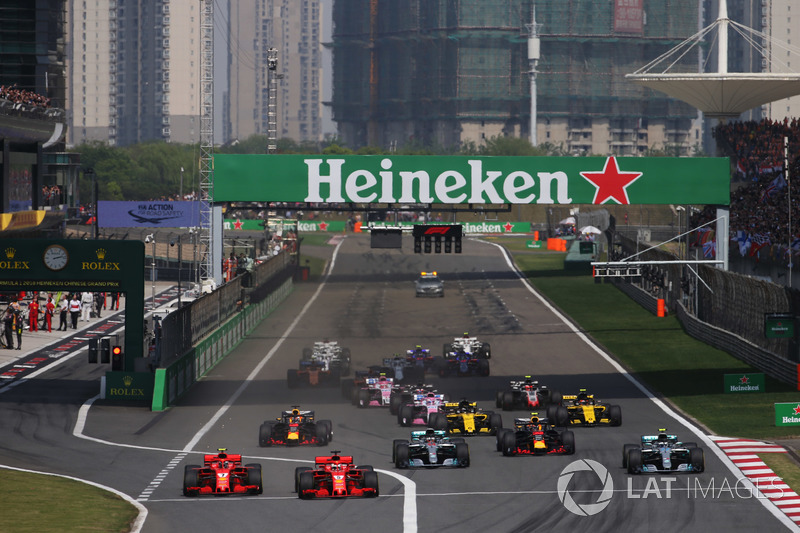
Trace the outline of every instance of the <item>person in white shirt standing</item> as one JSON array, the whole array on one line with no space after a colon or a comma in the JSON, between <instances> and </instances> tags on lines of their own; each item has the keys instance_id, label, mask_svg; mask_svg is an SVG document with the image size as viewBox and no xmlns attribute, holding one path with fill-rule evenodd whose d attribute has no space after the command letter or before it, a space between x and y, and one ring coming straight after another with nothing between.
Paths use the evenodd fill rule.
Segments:
<instances>
[{"instance_id":1,"label":"person in white shirt standing","mask_svg":"<svg viewBox=\"0 0 800 533\"><path fill-rule=\"evenodd\" d=\"M94 303L94 295L90 292L83 292L81 299L82 308L81 313L81 321L90 321L92 307Z\"/></svg>"}]
</instances>

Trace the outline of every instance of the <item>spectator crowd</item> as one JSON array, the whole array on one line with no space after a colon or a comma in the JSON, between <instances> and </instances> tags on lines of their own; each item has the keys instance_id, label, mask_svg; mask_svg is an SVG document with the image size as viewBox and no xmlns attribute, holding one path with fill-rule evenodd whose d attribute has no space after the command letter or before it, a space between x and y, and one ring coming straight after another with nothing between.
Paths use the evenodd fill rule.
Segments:
<instances>
[{"instance_id":1,"label":"spectator crowd","mask_svg":"<svg viewBox=\"0 0 800 533\"><path fill-rule=\"evenodd\" d=\"M14 103L26 105L26 106L47 108L50 107L50 99L37 93L19 88L15 84L10 87L0 86L0 99L4 99Z\"/></svg>"},{"instance_id":2,"label":"spectator crowd","mask_svg":"<svg viewBox=\"0 0 800 533\"><path fill-rule=\"evenodd\" d=\"M758 121L733 122L719 125L712 131L724 156L730 157L732 165L732 185L740 185L731 192L730 219L731 250L738 250L740 254L758 257L763 253L770 252L774 258L779 254L788 259L792 255L800 255L800 208L798 204L798 186L794 183L800 176L800 119L777 121L766 119ZM717 217L714 206L708 206L692 217L692 227L697 227ZM713 226L695 233L694 244L704 247L704 252L710 249ZM788 180L784 163L784 138L788 138ZM706 253L707 257L714 254Z\"/></svg>"}]
</instances>

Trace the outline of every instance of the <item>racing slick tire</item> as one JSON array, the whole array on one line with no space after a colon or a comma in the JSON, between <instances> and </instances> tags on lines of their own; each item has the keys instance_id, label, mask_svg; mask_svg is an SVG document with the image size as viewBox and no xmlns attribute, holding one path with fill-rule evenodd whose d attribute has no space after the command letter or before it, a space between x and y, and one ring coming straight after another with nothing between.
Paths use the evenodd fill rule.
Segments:
<instances>
[{"instance_id":1,"label":"racing slick tire","mask_svg":"<svg viewBox=\"0 0 800 533\"><path fill-rule=\"evenodd\" d=\"M478 361L477 371L479 375L485 377L490 375L490 365L488 359L482 359Z\"/></svg>"},{"instance_id":2,"label":"racing slick tire","mask_svg":"<svg viewBox=\"0 0 800 533\"><path fill-rule=\"evenodd\" d=\"M193 497L199 493L195 490L188 490L188 487L198 487L198 472L201 467L198 465L186 465L184 471L183 492L184 496Z\"/></svg>"},{"instance_id":3,"label":"racing slick tire","mask_svg":"<svg viewBox=\"0 0 800 533\"><path fill-rule=\"evenodd\" d=\"M562 399L562 394L558 391L551 390L550 393L548 402L551 404L560 405L561 405Z\"/></svg>"},{"instance_id":4,"label":"racing slick tire","mask_svg":"<svg viewBox=\"0 0 800 533\"><path fill-rule=\"evenodd\" d=\"M360 465L356 466L357 471L358 470L370 471L374 471L374 467L371 465Z\"/></svg>"},{"instance_id":5,"label":"racing slick tire","mask_svg":"<svg viewBox=\"0 0 800 533\"><path fill-rule=\"evenodd\" d=\"M396 468L404 469L409 467L409 447L408 443L401 443L397 445L395 452L395 464Z\"/></svg>"},{"instance_id":6,"label":"racing slick tire","mask_svg":"<svg viewBox=\"0 0 800 533\"><path fill-rule=\"evenodd\" d=\"M374 489L374 492L370 493L368 497L379 497L379 492L378 475L373 471L368 471L364 473L363 487L367 489Z\"/></svg>"},{"instance_id":7,"label":"racing slick tire","mask_svg":"<svg viewBox=\"0 0 800 533\"><path fill-rule=\"evenodd\" d=\"M689 449L693 448L697 448L698 446L696 442L683 442L682 445L685 448Z\"/></svg>"},{"instance_id":8,"label":"racing slick tire","mask_svg":"<svg viewBox=\"0 0 800 533\"><path fill-rule=\"evenodd\" d=\"M321 425L325 426L327 435L327 439L329 443L333 440L332 423L330 420L321 420L315 423L318 425L318 426Z\"/></svg>"},{"instance_id":9,"label":"racing slick tire","mask_svg":"<svg viewBox=\"0 0 800 533\"><path fill-rule=\"evenodd\" d=\"M392 462L395 463L396 462L397 454L397 449L399 445L403 444L408 445L408 440L404 439L394 439L393 442L392 458Z\"/></svg>"},{"instance_id":10,"label":"racing slick tire","mask_svg":"<svg viewBox=\"0 0 800 533\"><path fill-rule=\"evenodd\" d=\"M342 397L345 399L351 399L351 396L354 385L354 379L343 379L340 384L341 388Z\"/></svg>"},{"instance_id":11,"label":"racing slick tire","mask_svg":"<svg viewBox=\"0 0 800 533\"><path fill-rule=\"evenodd\" d=\"M299 473L298 490L298 497L301 499L310 499L314 498L314 494L304 494L303 491L312 490L314 489L314 473L310 470Z\"/></svg>"},{"instance_id":12,"label":"racing slick tire","mask_svg":"<svg viewBox=\"0 0 800 533\"><path fill-rule=\"evenodd\" d=\"M349 348L342 348L342 361L341 370L342 368L341 375L344 376L348 376L350 373L350 369L351 353Z\"/></svg>"},{"instance_id":13,"label":"racing slick tire","mask_svg":"<svg viewBox=\"0 0 800 533\"><path fill-rule=\"evenodd\" d=\"M296 467L295 470L295 482L294 491L295 493L299 492L299 489L300 477L303 472L311 471L313 469L310 467Z\"/></svg>"},{"instance_id":14,"label":"racing slick tire","mask_svg":"<svg viewBox=\"0 0 800 533\"><path fill-rule=\"evenodd\" d=\"M693 471L700 472L704 472L704 452L702 448L695 447L690 449L690 463L692 467Z\"/></svg>"},{"instance_id":15,"label":"racing slick tire","mask_svg":"<svg viewBox=\"0 0 800 533\"><path fill-rule=\"evenodd\" d=\"M442 357L447 357L448 353L451 351L452 347L453 346L449 343L445 343L444 342L443 347Z\"/></svg>"},{"instance_id":16,"label":"racing slick tire","mask_svg":"<svg viewBox=\"0 0 800 533\"><path fill-rule=\"evenodd\" d=\"M442 378L448 377L449 372L448 365L447 361L443 358L435 357L432 366L433 373Z\"/></svg>"},{"instance_id":17,"label":"racing slick tire","mask_svg":"<svg viewBox=\"0 0 800 533\"><path fill-rule=\"evenodd\" d=\"M504 391L503 395L502 408L505 411L511 411L514 406L514 395L513 391Z\"/></svg>"},{"instance_id":18,"label":"racing slick tire","mask_svg":"<svg viewBox=\"0 0 800 533\"><path fill-rule=\"evenodd\" d=\"M326 446L329 440L328 427L324 424L317 423L315 426L315 430L316 444L319 446Z\"/></svg>"},{"instance_id":19,"label":"racing slick tire","mask_svg":"<svg viewBox=\"0 0 800 533\"><path fill-rule=\"evenodd\" d=\"M567 449L566 454L571 455L575 453L575 440L573 431L565 430L561 434L562 445Z\"/></svg>"},{"instance_id":20,"label":"racing slick tire","mask_svg":"<svg viewBox=\"0 0 800 533\"><path fill-rule=\"evenodd\" d=\"M411 405L405 405L400 408L398 415L398 421L402 427L407 427L411 426L413 422L414 412L414 407Z\"/></svg>"},{"instance_id":21,"label":"racing slick tire","mask_svg":"<svg viewBox=\"0 0 800 533\"><path fill-rule=\"evenodd\" d=\"M287 369L287 384L288 388L293 389L298 387L299 383L298 374L296 369Z\"/></svg>"},{"instance_id":22,"label":"racing slick tire","mask_svg":"<svg viewBox=\"0 0 800 533\"><path fill-rule=\"evenodd\" d=\"M469 467L470 463L469 449L467 443L456 443L455 447L456 457L458 461L458 467Z\"/></svg>"},{"instance_id":23,"label":"racing slick tire","mask_svg":"<svg viewBox=\"0 0 800 533\"><path fill-rule=\"evenodd\" d=\"M622 467L627 469L628 463L628 455L630 450L637 449L640 447L636 444L624 444L623 449L622 456L623 454L622 461Z\"/></svg>"},{"instance_id":24,"label":"racing slick tire","mask_svg":"<svg viewBox=\"0 0 800 533\"><path fill-rule=\"evenodd\" d=\"M629 474L638 474L642 465L642 458L641 449L637 448L629 450L628 454L627 463L627 470Z\"/></svg>"},{"instance_id":25,"label":"racing slick tire","mask_svg":"<svg viewBox=\"0 0 800 533\"><path fill-rule=\"evenodd\" d=\"M491 357L491 348L489 343L484 342L481 347L479 351L480 356L486 359L490 359Z\"/></svg>"},{"instance_id":26,"label":"racing slick tire","mask_svg":"<svg viewBox=\"0 0 800 533\"><path fill-rule=\"evenodd\" d=\"M556 406L554 411L555 417L553 423L558 426L565 427L569 425L569 413L566 407L558 405L560 406Z\"/></svg>"},{"instance_id":27,"label":"racing slick tire","mask_svg":"<svg viewBox=\"0 0 800 533\"><path fill-rule=\"evenodd\" d=\"M512 431L502 433L500 445L503 456L511 456L516 455L516 433Z\"/></svg>"},{"instance_id":28,"label":"racing slick tire","mask_svg":"<svg viewBox=\"0 0 800 533\"><path fill-rule=\"evenodd\" d=\"M370 403L370 399L371 395L369 389L361 389L358 394L358 398L357 405L360 408L364 408L368 407Z\"/></svg>"},{"instance_id":29,"label":"racing slick tire","mask_svg":"<svg viewBox=\"0 0 800 533\"><path fill-rule=\"evenodd\" d=\"M252 463L254 464L246 464L245 467L248 473L247 482L248 485L257 485L258 488L252 493L255 494L263 494L263 487L262 466L259 464Z\"/></svg>"},{"instance_id":30,"label":"racing slick tire","mask_svg":"<svg viewBox=\"0 0 800 533\"><path fill-rule=\"evenodd\" d=\"M271 422L265 422L260 426L259 433L259 447L270 447L274 424Z\"/></svg>"},{"instance_id":31,"label":"racing slick tire","mask_svg":"<svg viewBox=\"0 0 800 533\"><path fill-rule=\"evenodd\" d=\"M490 413L488 420L488 424L490 428L490 434L497 434L499 430L503 428L502 417L500 414L494 413Z\"/></svg>"},{"instance_id":32,"label":"racing slick tire","mask_svg":"<svg viewBox=\"0 0 800 533\"><path fill-rule=\"evenodd\" d=\"M400 408L404 402L403 394L398 394L392 393L390 397L390 403L389 408L390 414L397 415Z\"/></svg>"},{"instance_id":33,"label":"racing slick tire","mask_svg":"<svg viewBox=\"0 0 800 533\"><path fill-rule=\"evenodd\" d=\"M453 437L455 438L450 438L450 442L454 444L465 443L466 443L466 439L462 437Z\"/></svg>"},{"instance_id":34,"label":"racing slick tire","mask_svg":"<svg viewBox=\"0 0 800 533\"><path fill-rule=\"evenodd\" d=\"M503 406L503 402L504 392L506 391L497 391L496 394L496 408L502 408Z\"/></svg>"},{"instance_id":35,"label":"racing slick tire","mask_svg":"<svg viewBox=\"0 0 800 533\"><path fill-rule=\"evenodd\" d=\"M446 431L448 426L447 417L442 413L437 412L429 414L428 426L436 430L442 430Z\"/></svg>"},{"instance_id":36,"label":"racing slick tire","mask_svg":"<svg viewBox=\"0 0 800 533\"><path fill-rule=\"evenodd\" d=\"M302 349L302 359L300 360L306 361L310 361L312 358L313 351L310 347L306 347Z\"/></svg>"},{"instance_id":37,"label":"racing slick tire","mask_svg":"<svg viewBox=\"0 0 800 533\"><path fill-rule=\"evenodd\" d=\"M609 426L621 426L622 420L621 407L617 405L612 405L608 407Z\"/></svg>"},{"instance_id":38,"label":"racing slick tire","mask_svg":"<svg viewBox=\"0 0 800 533\"><path fill-rule=\"evenodd\" d=\"M350 399L350 401L353 406L357 406L358 404L358 400L361 388L357 387L353 387L351 390Z\"/></svg>"},{"instance_id":39,"label":"racing slick tire","mask_svg":"<svg viewBox=\"0 0 800 533\"><path fill-rule=\"evenodd\" d=\"M496 435L496 451L500 452L503 449L502 446L504 434L508 432L511 432L513 430L506 428L503 428L499 429Z\"/></svg>"}]
</instances>

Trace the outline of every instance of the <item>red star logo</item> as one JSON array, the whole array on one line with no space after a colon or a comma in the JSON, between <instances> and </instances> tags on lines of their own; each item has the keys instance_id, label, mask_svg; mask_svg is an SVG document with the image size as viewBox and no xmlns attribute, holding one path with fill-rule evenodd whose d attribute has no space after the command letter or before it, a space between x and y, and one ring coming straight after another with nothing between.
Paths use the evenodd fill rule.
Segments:
<instances>
[{"instance_id":1,"label":"red star logo","mask_svg":"<svg viewBox=\"0 0 800 533\"><path fill-rule=\"evenodd\" d=\"M793 409L794 413L792 414L800 414L800 404L799 404Z\"/></svg>"},{"instance_id":2,"label":"red star logo","mask_svg":"<svg viewBox=\"0 0 800 533\"><path fill-rule=\"evenodd\" d=\"M503 226L505 232L510 232L513 230L514 226L512 223L508 222Z\"/></svg>"},{"instance_id":3,"label":"red star logo","mask_svg":"<svg viewBox=\"0 0 800 533\"><path fill-rule=\"evenodd\" d=\"M327 231L328 224L324 221L319 223L319 229L322 231Z\"/></svg>"},{"instance_id":4,"label":"red star logo","mask_svg":"<svg viewBox=\"0 0 800 533\"><path fill-rule=\"evenodd\" d=\"M234 229L238 230L242 230L243 223L239 220L237 219L235 223L234 224Z\"/></svg>"},{"instance_id":5,"label":"red star logo","mask_svg":"<svg viewBox=\"0 0 800 533\"><path fill-rule=\"evenodd\" d=\"M745 375L744 375L739 379L741 385L742 384L746 384L749 382L749 378Z\"/></svg>"},{"instance_id":6,"label":"red star logo","mask_svg":"<svg viewBox=\"0 0 800 533\"><path fill-rule=\"evenodd\" d=\"M620 171L615 157L608 157L602 172L580 172L581 176L594 185L597 189L592 204L601 204L605 203L609 200L613 200L617 203L626 205L630 203L627 192L627 188L635 181L642 176L642 172L626 172Z\"/></svg>"}]
</instances>

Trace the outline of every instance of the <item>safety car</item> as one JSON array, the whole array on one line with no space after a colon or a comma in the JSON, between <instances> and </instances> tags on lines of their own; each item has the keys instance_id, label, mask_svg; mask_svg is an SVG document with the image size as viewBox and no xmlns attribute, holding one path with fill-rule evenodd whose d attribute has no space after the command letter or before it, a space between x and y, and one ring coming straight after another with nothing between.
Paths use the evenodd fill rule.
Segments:
<instances>
[{"instance_id":1,"label":"safety car","mask_svg":"<svg viewBox=\"0 0 800 533\"><path fill-rule=\"evenodd\" d=\"M244 494L259 494L263 493L262 470L261 465L256 463L242 465L242 456L238 454L227 454L225 448L219 448L217 454L205 454L203 465L186 465L184 471L183 492L184 496Z\"/></svg>"},{"instance_id":2,"label":"safety car","mask_svg":"<svg viewBox=\"0 0 800 533\"><path fill-rule=\"evenodd\" d=\"M514 418L514 429L499 429L496 436L497 450L502 452L503 456L526 455L537 455L560 454L567 455L575 453L575 444L573 431L567 430L559 430L545 418L539 418L538 413L532 413L529 418Z\"/></svg>"},{"instance_id":3,"label":"safety car","mask_svg":"<svg viewBox=\"0 0 800 533\"><path fill-rule=\"evenodd\" d=\"M315 420L315 411L307 410L300 410L296 405L290 410L283 411L280 417L274 420L268 420L261 424L259 431L259 447L269 447L275 445L286 445L290 446L311 444L321 446L327 445L332 439L332 422L328 420Z\"/></svg>"},{"instance_id":4,"label":"safety car","mask_svg":"<svg viewBox=\"0 0 800 533\"><path fill-rule=\"evenodd\" d=\"M378 477L372 466L367 465L359 466L353 465L353 456L341 456L339 450L334 450L330 456L319 456L315 458L315 468L305 467L297 467L295 471L295 488L299 499L359 497L379 497L379 490Z\"/></svg>"},{"instance_id":5,"label":"safety car","mask_svg":"<svg viewBox=\"0 0 800 533\"><path fill-rule=\"evenodd\" d=\"M436 467L448 466L464 468L470 465L469 446L460 438L451 438L447 436L445 431L429 428L425 430L411 431L411 441L398 439L393 441L393 460L397 468Z\"/></svg>"},{"instance_id":6,"label":"safety car","mask_svg":"<svg viewBox=\"0 0 800 533\"><path fill-rule=\"evenodd\" d=\"M642 435L640 444L624 444L623 449L623 466L629 474L676 472L704 472L704 451L694 442L682 442L678 441L677 435L667 433L667 429L661 428L657 435Z\"/></svg>"},{"instance_id":7,"label":"safety car","mask_svg":"<svg viewBox=\"0 0 800 533\"><path fill-rule=\"evenodd\" d=\"M444 286L443 281L439 278L438 273L434 271L435 272L421 272L415 283L416 293L416 297L426 296L433 297L444 297Z\"/></svg>"}]
</instances>

